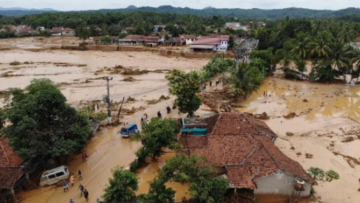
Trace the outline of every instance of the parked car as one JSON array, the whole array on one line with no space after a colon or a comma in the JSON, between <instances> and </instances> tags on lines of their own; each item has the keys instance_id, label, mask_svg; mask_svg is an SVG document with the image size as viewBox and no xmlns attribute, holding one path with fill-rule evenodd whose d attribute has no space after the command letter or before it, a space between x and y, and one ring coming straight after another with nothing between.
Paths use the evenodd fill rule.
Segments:
<instances>
[{"instance_id":1,"label":"parked car","mask_svg":"<svg viewBox=\"0 0 360 203\"><path fill-rule=\"evenodd\" d=\"M132 123L133 124L130 124L126 126L121 128L120 133L122 137L129 137L131 133L132 134L135 134L139 132L138 130L138 126L136 124Z\"/></svg>"},{"instance_id":2,"label":"parked car","mask_svg":"<svg viewBox=\"0 0 360 203\"><path fill-rule=\"evenodd\" d=\"M65 166L61 166L44 172L43 173L40 180L40 186L45 186L54 184L59 182L59 181L68 179L70 174L68 168Z\"/></svg>"}]
</instances>

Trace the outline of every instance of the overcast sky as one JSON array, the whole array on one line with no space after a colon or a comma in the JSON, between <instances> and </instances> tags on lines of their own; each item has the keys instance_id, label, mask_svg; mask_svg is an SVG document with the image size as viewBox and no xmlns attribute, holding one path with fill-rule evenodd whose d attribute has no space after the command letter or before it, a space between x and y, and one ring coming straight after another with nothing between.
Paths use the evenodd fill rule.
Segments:
<instances>
[{"instance_id":1,"label":"overcast sky","mask_svg":"<svg viewBox=\"0 0 360 203\"><path fill-rule=\"evenodd\" d=\"M0 0L0 7L12 7L35 8L51 8L64 11L75 10L83 10L96 9L109 8L113 9L118 8L124 8L130 5L134 5L138 7L147 6L157 7L163 5L171 5L177 7L187 7L201 9L210 6L218 8L254 8L271 9L280 8L297 7L315 9L328 9L335 10L350 7L360 7L360 0L132 0L128 1L124 0Z\"/></svg>"}]
</instances>

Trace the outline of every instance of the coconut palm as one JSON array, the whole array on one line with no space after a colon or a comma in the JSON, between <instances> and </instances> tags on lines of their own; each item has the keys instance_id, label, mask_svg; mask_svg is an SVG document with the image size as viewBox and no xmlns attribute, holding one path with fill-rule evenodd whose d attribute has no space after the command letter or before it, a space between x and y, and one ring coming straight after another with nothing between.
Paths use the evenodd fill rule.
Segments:
<instances>
[{"instance_id":1,"label":"coconut palm","mask_svg":"<svg viewBox=\"0 0 360 203\"><path fill-rule=\"evenodd\" d=\"M309 50L309 46L311 39L309 36L303 33L299 33L296 39L294 39L293 44L294 42L295 46L291 51L294 55L298 56L300 59L304 59L308 56Z\"/></svg>"},{"instance_id":2,"label":"coconut palm","mask_svg":"<svg viewBox=\"0 0 360 203\"><path fill-rule=\"evenodd\" d=\"M265 76L264 72L258 68L249 64L250 63L240 63L242 64L237 64L236 68L232 70L231 75L229 79L229 85L230 83L233 87L234 92L239 96L242 95L246 96L258 88L263 81Z\"/></svg>"},{"instance_id":3,"label":"coconut palm","mask_svg":"<svg viewBox=\"0 0 360 203\"><path fill-rule=\"evenodd\" d=\"M333 67L335 69L339 70L344 68L348 68L350 67L351 59L352 58L350 58L354 51L352 47L344 44L344 43L338 40L331 45L331 50L330 54L328 58L332 61Z\"/></svg>"},{"instance_id":4,"label":"coconut palm","mask_svg":"<svg viewBox=\"0 0 360 203\"><path fill-rule=\"evenodd\" d=\"M309 45L310 49L311 49L309 54L312 56L323 57L327 58L331 52L330 44L329 43L328 39L326 39L326 33L321 33L323 34L319 34L319 36L315 38L315 40Z\"/></svg>"}]
</instances>

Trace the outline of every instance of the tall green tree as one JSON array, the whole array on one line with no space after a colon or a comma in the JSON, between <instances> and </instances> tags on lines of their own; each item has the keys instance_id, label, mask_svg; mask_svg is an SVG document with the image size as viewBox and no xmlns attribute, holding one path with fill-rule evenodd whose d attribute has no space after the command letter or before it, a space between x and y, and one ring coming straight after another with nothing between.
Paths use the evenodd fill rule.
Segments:
<instances>
[{"instance_id":1,"label":"tall green tree","mask_svg":"<svg viewBox=\"0 0 360 203\"><path fill-rule=\"evenodd\" d=\"M148 193L146 194L142 194L138 196L138 199L140 203L174 203L175 191L175 190L166 187L166 180L161 179L159 178L155 178L154 180L150 182L150 188Z\"/></svg>"},{"instance_id":2,"label":"tall green tree","mask_svg":"<svg viewBox=\"0 0 360 203\"><path fill-rule=\"evenodd\" d=\"M229 185L228 180L222 177L210 179L208 178L200 177L198 181L192 182L190 185L190 193L192 197L203 203L217 203L222 201Z\"/></svg>"},{"instance_id":3,"label":"tall green tree","mask_svg":"<svg viewBox=\"0 0 360 203\"><path fill-rule=\"evenodd\" d=\"M112 172L113 176L114 177L109 179L109 185L104 189L105 193L103 196L104 201L109 202L131 202L136 201L136 195L135 193L138 189L138 179L135 174L131 172L128 170L124 170L124 168L122 167L117 167L119 168L115 168Z\"/></svg>"},{"instance_id":4,"label":"tall green tree","mask_svg":"<svg viewBox=\"0 0 360 203\"><path fill-rule=\"evenodd\" d=\"M246 96L259 87L263 81L265 77L265 73L257 67L254 66L248 63L240 63L242 64L237 64L236 69L232 70L231 75L229 79L229 83L233 86L233 91L239 96L241 95Z\"/></svg>"},{"instance_id":5,"label":"tall green tree","mask_svg":"<svg viewBox=\"0 0 360 203\"><path fill-rule=\"evenodd\" d=\"M329 56L331 52L330 43L329 39L326 38L326 33L322 33L324 34L319 34L309 45L310 49L311 49L309 54L311 55L309 56L315 56L320 58L325 57L325 58L329 57Z\"/></svg>"},{"instance_id":6,"label":"tall green tree","mask_svg":"<svg viewBox=\"0 0 360 203\"><path fill-rule=\"evenodd\" d=\"M163 146L164 147L173 147L177 142L177 132L178 134L177 124L176 120L167 118L162 119L158 118L152 118L148 124L144 124L144 127L141 133L131 136L131 140L136 141L140 141L144 147L142 152L143 156L150 156L154 158L161 156Z\"/></svg>"},{"instance_id":7,"label":"tall green tree","mask_svg":"<svg viewBox=\"0 0 360 203\"><path fill-rule=\"evenodd\" d=\"M199 108L201 104L201 100L196 94L200 88L200 75L195 72L186 73L183 71L178 70L174 70L171 74L166 76L166 78L169 82L170 89L169 90L171 94L177 96L176 104L179 109L180 113L187 113L190 117L194 116L194 112Z\"/></svg>"},{"instance_id":8,"label":"tall green tree","mask_svg":"<svg viewBox=\"0 0 360 203\"><path fill-rule=\"evenodd\" d=\"M76 35L81 39L85 41L85 40L89 39L90 35L91 34L89 29L85 26L83 25L81 25L77 27L75 31L76 31Z\"/></svg>"},{"instance_id":9,"label":"tall green tree","mask_svg":"<svg viewBox=\"0 0 360 203\"><path fill-rule=\"evenodd\" d=\"M297 56L301 59L306 59L308 55L309 51L309 44L311 40L311 38L307 35L304 33L299 33L297 36L297 38L293 40L293 42L295 45L295 46L291 51L293 54Z\"/></svg>"},{"instance_id":10,"label":"tall green tree","mask_svg":"<svg viewBox=\"0 0 360 203\"><path fill-rule=\"evenodd\" d=\"M4 129L5 136L9 138L9 143L18 153L23 158L30 158L47 155L54 157L68 156L83 149L86 145L90 127L87 117L78 113L75 109L66 104L66 98L60 91L53 82L48 79L34 79L29 86L25 87L25 91L16 88L10 90L9 107L6 112L7 117L11 124Z\"/></svg>"}]
</instances>

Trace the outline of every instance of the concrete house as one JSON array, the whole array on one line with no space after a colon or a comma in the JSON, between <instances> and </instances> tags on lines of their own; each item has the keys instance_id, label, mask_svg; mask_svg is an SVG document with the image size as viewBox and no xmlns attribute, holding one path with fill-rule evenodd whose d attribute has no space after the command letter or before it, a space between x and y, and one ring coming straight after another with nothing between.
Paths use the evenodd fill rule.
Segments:
<instances>
[{"instance_id":1,"label":"concrete house","mask_svg":"<svg viewBox=\"0 0 360 203\"><path fill-rule=\"evenodd\" d=\"M189 45L196 41L196 36L194 35L183 35L179 37L184 40L186 43L186 45Z\"/></svg>"},{"instance_id":2,"label":"concrete house","mask_svg":"<svg viewBox=\"0 0 360 203\"><path fill-rule=\"evenodd\" d=\"M75 30L70 28L66 28L62 30L62 34L60 35L65 36L75 36Z\"/></svg>"},{"instance_id":3,"label":"concrete house","mask_svg":"<svg viewBox=\"0 0 360 203\"><path fill-rule=\"evenodd\" d=\"M62 35L62 31L65 29L62 27L53 27L51 30L51 35L54 36L61 36Z\"/></svg>"},{"instance_id":4,"label":"concrete house","mask_svg":"<svg viewBox=\"0 0 360 203\"><path fill-rule=\"evenodd\" d=\"M276 134L263 122L258 120L246 113L221 113L210 117L197 119L197 126L200 123L206 124L207 131L207 135L187 135L183 133L181 138L183 146L182 152L190 156L192 155L205 156L210 165L214 166L218 174L228 179L229 183L229 189L233 189L235 193L240 190L247 190L252 191L255 196L258 195L270 194L284 196L309 197L312 186L315 182L306 172L299 163L289 158L284 154L280 150L273 142L276 140ZM194 125L187 125L193 129ZM203 129L205 125L201 125Z\"/></svg>"},{"instance_id":5,"label":"concrete house","mask_svg":"<svg viewBox=\"0 0 360 203\"><path fill-rule=\"evenodd\" d=\"M204 37L200 38L199 37L197 41L191 43L190 48L192 50L203 50L222 51L227 51L229 46L229 42L230 38L229 35L217 35L219 36Z\"/></svg>"},{"instance_id":6,"label":"concrete house","mask_svg":"<svg viewBox=\"0 0 360 203\"><path fill-rule=\"evenodd\" d=\"M130 44L128 45L142 44L144 43L147 37L143 35L129 35L123 38L124 39L119 39L118 41L119 45L123 45Z\"/></svg>"}]
</instances>

